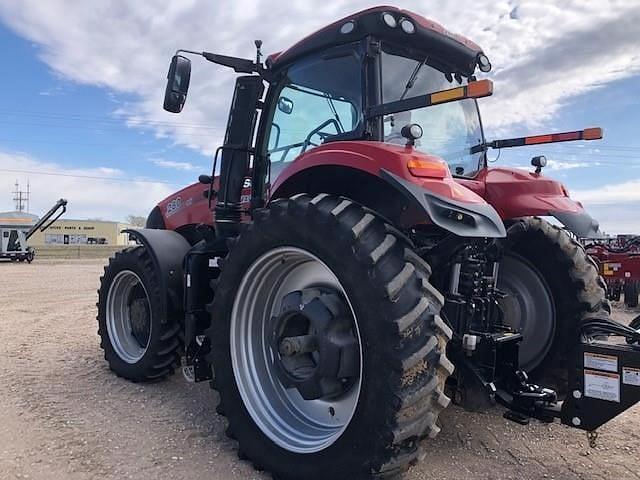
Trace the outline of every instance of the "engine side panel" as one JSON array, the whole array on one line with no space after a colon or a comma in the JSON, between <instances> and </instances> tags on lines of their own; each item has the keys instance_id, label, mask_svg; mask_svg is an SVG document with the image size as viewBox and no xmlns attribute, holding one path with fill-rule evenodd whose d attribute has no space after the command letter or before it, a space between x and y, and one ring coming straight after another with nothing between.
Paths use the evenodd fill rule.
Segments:
<instances>
[{"instance_id":1,"label":"engine side panel","mask_svg":"<svg viewBox=\"0 0 640 480\"><path fill-rule=\"evenodd\" d=\"M601 235L598 223L586 211L580 202L571 199L565 187L559 182L542 175L517 169L501 168L487 168L480 171L475 179L457 179L458 182L481 196L497 210L503 220L532 216L553 216L577 236L595 238Z\"/></svg>"},{"instance_id":2,"label":"engine side panel","mask_svg":"<svg viewBox=\"0 0 640 480\"><path fill-rule=\"evenodd\" d=\"M581 213L585 211L580 203L572 200L564 186L559 182L537 174L516 169L502 168L488 168L480 171L475 179L457 179L458 182L480 195L496 209L503 219L508 219L527 216L543 216L555 212Z\"/></svg>"}]
</instances>

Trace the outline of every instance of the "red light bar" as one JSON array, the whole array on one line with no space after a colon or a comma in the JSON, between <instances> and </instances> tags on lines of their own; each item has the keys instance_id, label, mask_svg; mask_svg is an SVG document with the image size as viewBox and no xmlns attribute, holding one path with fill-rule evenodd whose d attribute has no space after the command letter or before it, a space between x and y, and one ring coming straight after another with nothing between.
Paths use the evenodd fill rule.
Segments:
<instances>
[{"instance_id":1,"label":"red light bar","mask_svg":"<svg viewBox=\"0 0 640 480\"><path fill-rule=\"evenodd\" d=\"M581 140L597 140L603 138L603 132L601 128L597 127L578 131L549 134L498 140L493 141L488 145L492 148L501 148L552 143Z\"/></svg>"}]
</instances>

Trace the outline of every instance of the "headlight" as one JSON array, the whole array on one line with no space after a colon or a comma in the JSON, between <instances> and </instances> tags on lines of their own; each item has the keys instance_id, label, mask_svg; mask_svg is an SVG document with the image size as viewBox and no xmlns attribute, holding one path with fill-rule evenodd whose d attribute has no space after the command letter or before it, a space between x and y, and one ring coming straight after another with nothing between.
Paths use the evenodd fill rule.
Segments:
<instances>
[{"instance_id":1,"label":"headlight","mask_svg":"<svg viewBox=\"0 0 640 480\"><path fill-rule=\"evenodd\" d=\"M385 12L383 13L382 14L382 19L383 21L388 27L393 28L397 27L397 21L395 17L390 13L389 12Z\"/></svg>"},{"instance_id":2,"label":"headlight","mask_svg":"<svg viewBox=\"0 0 640 480\"><path fill-rule=\"evenodd\" d=\"M343 34L348 34L353 32L355 28L355 22L351 20L347 22L340 27L340 33Z\"/></svg>"},{"instance_id":3,"label":"headlight","mask_svg":"<svg viewBox=\"0 0 640 480\"><path fill-rule=\"evenodd\" d=\"M477 63L480 70L485 73L490 71L492 67L492 66L488 58L485 54L480 54L477 59Z\"/></svg>"},{"instance_id":4,"label":"headlight","mask_svg":"<svg viewBox=\"0 0 640 480\"><path fill-rule=\"evenodd\" d=\"M400 25L403 31L408 34L412 34L416 32L416 28L413 22L406 18L404 18L400 20Z\"/></svg>"}]
</instances>

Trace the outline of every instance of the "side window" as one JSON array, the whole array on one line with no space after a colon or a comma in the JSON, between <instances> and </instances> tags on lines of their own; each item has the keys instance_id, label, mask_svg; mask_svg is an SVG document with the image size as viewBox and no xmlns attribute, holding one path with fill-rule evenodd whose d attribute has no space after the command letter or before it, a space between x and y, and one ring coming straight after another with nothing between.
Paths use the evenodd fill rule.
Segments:
<instances>
[{"instance_id":1,"label":"side window","mask_svg":"<svg viewBox=\"0 0 640 480\"><path fill-rule=\"evenodd\" d=\"M268 145L268 152L271 163L271 179L275 178L287 164L291 162L301 154L339 135L355 131L360 125L362 118L362 108L361 61L352 51L345 55L307 60L290 68L285 81L281 84L276 107L271 121Z\"/></svg>"}]
</instances>

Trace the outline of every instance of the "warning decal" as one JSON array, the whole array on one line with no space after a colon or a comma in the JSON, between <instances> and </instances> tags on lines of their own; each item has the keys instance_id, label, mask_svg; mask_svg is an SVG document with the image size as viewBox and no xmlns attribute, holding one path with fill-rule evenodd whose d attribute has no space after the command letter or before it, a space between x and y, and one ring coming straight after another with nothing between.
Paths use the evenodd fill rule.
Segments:
<instances>
[{"instance_id":1,"label":"warning decal","mask_svg":"<svg viewBox=\"0 0 640 480\"><path fill-rule=\"evenodd\" d=\"M607 373L584 369L584 396L614 402L620 402L620 375L611 373Z\"/></svg>"},{"instance_id":2,"label":"warning decal","mask_svg":"<svg viewBox=\"0 0 640 480\"><path fill-rule=\"evenodd\" d=\"M623 367L623 383L629 385L640 386L640 369L633 368L629 367Z\"/></svg>"},{"instance_id":3,"label":"warning decal","mask_svg":"<svg viewBox=\"0 0 640 480\"><path fill-rule=\"evenodd\" d=\"M618 360L616 356L606 355L594 353L584 352L584 367L587 368L607 371L612 372L618 372Z\"/></svg>"}]
</instances>

